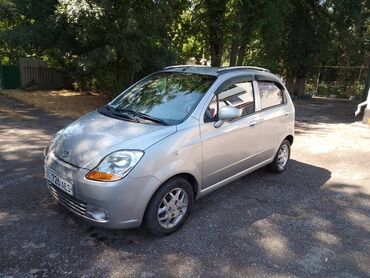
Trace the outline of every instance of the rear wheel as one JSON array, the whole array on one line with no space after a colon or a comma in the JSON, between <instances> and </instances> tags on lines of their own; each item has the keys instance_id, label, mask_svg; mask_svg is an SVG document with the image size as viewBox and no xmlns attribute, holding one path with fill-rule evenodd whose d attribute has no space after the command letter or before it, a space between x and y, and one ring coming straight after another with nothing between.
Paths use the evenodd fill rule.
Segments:
<instances>
[{"instance_id":1,"label":"rear wheel","mask_svg":"<svg viewBox=\"0 0 370 278\"><path fill-rule=\"evenodd\" d=\"M291 150L290 147L290 143L288 140L284 140L280 146L276 155L273 161L269 166L269 169L274 172L279 173L283 172L287 167L290 158L290 154Z\"/></svg>"},{"instance_id":2,"label":"rear wheel","mask_svg":"<svg viewBox=\"0 0 370 278\"><path fill-rule=\"evenodd\" d=\"M180 178L174 178L164 183L154 195L149 203L144 217L143 226L146 230L155 235L162 236L172 233L179 229L185 221L188 216L191 207L193 203L194 196L192 187L186 179Z\"/></svg>"}]
</instances>

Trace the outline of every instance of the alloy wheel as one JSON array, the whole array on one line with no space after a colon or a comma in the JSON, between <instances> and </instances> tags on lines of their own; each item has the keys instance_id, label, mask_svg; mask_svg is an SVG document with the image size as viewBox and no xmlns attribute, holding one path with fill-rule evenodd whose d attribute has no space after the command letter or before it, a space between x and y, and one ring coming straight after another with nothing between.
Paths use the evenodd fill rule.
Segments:
<instances>
[{"instance_id":1,"label":"alloy wheel","mask_svg":"<svg viewBox=\"0 0 370 278\"><path fill-rule=\"evenodd\" d=\"M185 216L188 209L189 204L189 200L187 192L181 188L174 188L163 197L161 201L159 206L157 215L160 226L166 229L169 229L177 225Z\"/></svg>"},{"instance_id":2,"label":"alloy wheel","mask_svg":"<svg viewBox=\"0 0 370 278\"><path fill-rule=\"evenodd\" d=\"M285 144L283 145L282 145L278 153L277 162L277 163L279 170L283 170L287 163L289 159L289 147Z\"/></svg>"}]
</instances>

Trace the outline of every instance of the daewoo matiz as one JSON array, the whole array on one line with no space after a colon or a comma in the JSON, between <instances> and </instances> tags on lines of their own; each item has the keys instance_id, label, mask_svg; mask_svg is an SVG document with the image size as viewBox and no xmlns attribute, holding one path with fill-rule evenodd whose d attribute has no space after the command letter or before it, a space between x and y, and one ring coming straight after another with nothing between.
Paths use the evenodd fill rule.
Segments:
<instances>
[{"instance_id":1,"label":"daewoo matiz","mask_svg":"<svg viewBox=\"0 0 370 278\"><path fill-rule=\"evenodd\" d=\"M82 117L56 134L45 150L45 174L50 192L60 203L74 213L95 224L109 228L133 228L141 225L155 235L165 235L175 231L183 224L188 215L194 200L246 174L266 165L275 172L285 171L290 157L290 147L293 143L295 110L287 90L278 77L265 69L253 67L238 67L222 68L190 66L186 65L168 67L143 79L126 90L107 105Z\"/></svg>"}]
</instances>

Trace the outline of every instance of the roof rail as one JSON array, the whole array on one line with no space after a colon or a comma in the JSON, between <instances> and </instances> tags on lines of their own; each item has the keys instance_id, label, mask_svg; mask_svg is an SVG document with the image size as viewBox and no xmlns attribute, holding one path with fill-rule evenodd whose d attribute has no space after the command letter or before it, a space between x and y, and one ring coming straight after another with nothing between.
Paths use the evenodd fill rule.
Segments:
<instances>
[{"instance_id":1,"label":"roof rail","mask_svg":"<svg viewBox=\"0 0 370 278\"><path fill-rule=\"evenodd\" d=\"M168 66L164 68L165 70L170 69L181 68L186 67L190 67L193 65L174 65L172 66Z\"/></svg>"},{"instance_id":2,"label":"roof rail","mask_svg":"<svg viewBox=\"0 0 370 278\"><path fill-rule=\"evenodd\" d=\"M232 67L221 68L216 72L220 73L228 71L237 70L248 69L262 71L266 72L270 72L270 70L264 68L251 66L234 66Z\"/></svg>"},{"instance_id":3,"label":"roof rail","mask_svg":"<svg viewBox=\"0 0 370 278\"><path fill-rule=\"evenodd\" d=\"M195 68L193 67L202 68L210 68L210 66L204 65L172 65L174 66L169 66L164 68L164 70L170 69L183 68Z\"/></svg>"}]
</instances>

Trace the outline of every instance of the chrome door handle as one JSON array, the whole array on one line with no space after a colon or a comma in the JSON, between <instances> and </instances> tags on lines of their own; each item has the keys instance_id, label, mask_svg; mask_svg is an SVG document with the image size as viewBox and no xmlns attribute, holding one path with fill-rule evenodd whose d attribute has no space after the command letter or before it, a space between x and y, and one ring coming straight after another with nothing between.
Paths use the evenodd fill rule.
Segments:
<instances>
[{"instance_id":1,"label":"chrome door handle","mask_svg":"<svg viewBox=\"0 0 370 278\"><path fill-rule=\"evenodd\" d=\"M253 128L257 126L257 122L255 121L249 123L249 127Z\"/></svg>"},{"instance_id":2,"label":"chrome door handle","mask_svg":"<svg viewBox=\"0 0 370 278\"><path fill-rule=\"evenodd\" d=\"M283 116L287 116L291 113L287 112L283 114L285 115Z\"/></svg>"}]
</instances>

